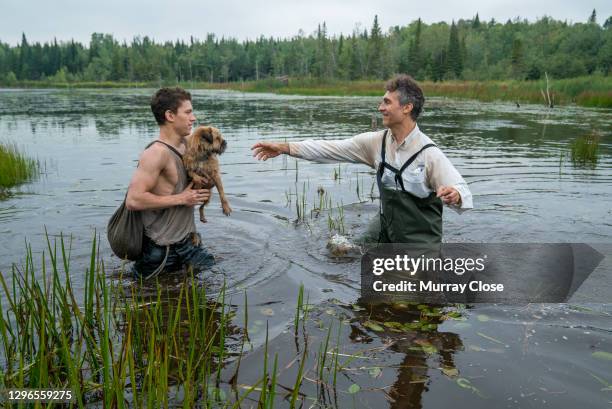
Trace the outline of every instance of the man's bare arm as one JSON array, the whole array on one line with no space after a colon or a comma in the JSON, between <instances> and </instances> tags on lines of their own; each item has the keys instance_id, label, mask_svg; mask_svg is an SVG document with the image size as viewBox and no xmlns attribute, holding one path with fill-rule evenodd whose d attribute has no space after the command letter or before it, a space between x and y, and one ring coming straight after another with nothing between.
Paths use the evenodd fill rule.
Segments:
<instances>
[{"instance_id":1,"label":"man's bare arm","mask_svg":"<svg viewBox=\"0 0 612 409\"><path fill-rule=\"evenodd\" d=\"M192 206L200 204L209 199L211 192L207 189L192 189L192 183L182 192L178 194L166 195L158 195L151 192L157 184L158 180L167 160L166 153L157 149L147 149L142 154L138 166L130 183L126 203L126 207L130 210L136 210L159 209L181 205Z\"/></svg>"}]
</instances>

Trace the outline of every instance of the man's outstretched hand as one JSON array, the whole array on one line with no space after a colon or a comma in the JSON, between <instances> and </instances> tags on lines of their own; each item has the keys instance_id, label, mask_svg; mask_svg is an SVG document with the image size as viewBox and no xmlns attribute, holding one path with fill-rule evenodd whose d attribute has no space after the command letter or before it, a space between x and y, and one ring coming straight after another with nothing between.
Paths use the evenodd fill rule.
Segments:
<instances>
[{"instance_id":1,"label":"man's outstretched hand","mask_svg":"<svg viewBox=\"0 0 612 409\"><path fill-rule=\"evenodd\" d=\"M444 186L440 186L437 191L437 196L445 203L449 205L461 205L461 197L458 191L452 187Z\"/></svg>"},{"instance_id":2,"label":"man's outstretched hand","mask_svg":"<svg viewBox=\"0 0 612 409\"><path fill-rule=\"evenodd\" d=\"M281 154L289 154L289 147L288 143L278 143L262 141L263 142L258 142L252 146L251 150L253 150L253 157L259 160L266 160L270 158L273 158Z\"/></svg>"}]
</instances>

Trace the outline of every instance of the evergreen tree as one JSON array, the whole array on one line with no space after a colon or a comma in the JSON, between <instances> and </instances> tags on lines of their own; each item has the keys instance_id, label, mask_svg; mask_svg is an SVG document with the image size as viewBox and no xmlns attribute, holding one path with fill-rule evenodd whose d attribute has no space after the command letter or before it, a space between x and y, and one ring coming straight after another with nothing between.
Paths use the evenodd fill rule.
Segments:
<instances>
[{"instance_id":1,"label":"evergreen tree","mask_svg":"<svg viewBox=\"0 0 612 409\"><path fill-rule=\"evenodd\" d=\"M453 77L460 79L463 68L463 64L461 52L461 48L459 40L458 30L456 25L453 20L450 30L449 41L448 45L447 58L447 63L448 69Z\"/></svg>"},{"instance_id":2,"label":"evergreen tree","mask_svg":"<svg viewBox=\"0 0 612 409\"><path fill-rule=\"evenodd\" d=\"M385 69L384 64L384 46L382 32L378 22L377 14L375 15L373 24L368 42L367 53L367 75L373 77L380 79Z\"/></svg>"},{"instance_id":3,"label":"evergreen tree","mask_svg":"<svg viewBox=\"0 0 612 409\"><path fill-rule=\"evenodd\" d=\"M30 71L29 67L30 57L30 47L27 41L25 33L22 33L22 38L21 43L19 47L19 60L17 69L17 73L18 79L23 80L30 79Z\"/></svg>"},{"instance_id":4,"label":"evergreen tree","mask_svg":"<svg viewBox=\"0 0 612 409\"><path fill-rule=\"evenodd\" d=\"M415 35L410 45L408 56L408 61L407 72L415 78L419 79L422 78L423 68L423 59L421 47L421 37L422 23L420 17L416 24Z\"/></svg>"},{"instance_id":5,"label":"evergreen tree","mask_svg":"<svg viewBox=\"0 0 612 409\"><path fill-rule=\"evenodd\" d=\"M515 38L512 44L511 59L512 71L514 79L523 79L525 75L523 43L519 38Z\"/></svg>"},{"instance_id":6,"label":"evergreen tree","mask_svg":"<svg viewBox=\"0 0 612 409\"><path fill-rule=\"evenodd\" d=\"M447 53L445 48L434 53L431 60L430 69L430 76L433 81L436 82L442 81L447 70Z\"/></svg>"},{"instance_id":7,"label":"evergreen tree","mask_svg":"<svg viewBox=\"0 0 612 409\"><path fill-rule=\"evenodd\" d=\"M419 19L404 27L396 26L383 35L377 15L369 29L358 26L350 36L330 37L324 22L312 35L299 34L289 39L258 38L254 41L239 41L232 39L218 39L211 33L202 40L193 37L185 41L157 43L148 37L136 37L131 42L119 44L108 34L94 33L87 44L53 39L44 43L31 43L23 32L20 42L14 46L0 42L0 85L14 84L20 80L35 80L53 77L53 81L101 80L166 82L199 80L214 81L229 81L261 79L271 76L284 74L303 77L358 79L370 78L385 79L392 72L406 72L419 79L443 80L447 78L490 79L521 78L538 79L546 71L557 79L599 73L608 75L612 67L612 18L607 18L602 26L597 25L595 10L589 19L591 24L569 23L544 17L533 23L516 19L505 24L481 22L477 13L471 21L426 24Z\"/></svg>"},{"instance_id":8,"label":"evergreen tree","mask_svg":"<svg viewBox=\"0 0 612 409\"><path fill-rule=\"evenodd\" d=\"M477 30L479 29L481 25L478 13L477 13L472 23L472 28Z\"/></svg>"},{"instance_id":9,"label":"evergreen tree","mask_svg":"<svg viewBox=\"0 0 612 409\"><path fill-rule=\"evenodd\" d=\"M594 24L598 23L596 21L596 11L594 8L588 20L588 23Z\"/></svg>"}]
</instances>

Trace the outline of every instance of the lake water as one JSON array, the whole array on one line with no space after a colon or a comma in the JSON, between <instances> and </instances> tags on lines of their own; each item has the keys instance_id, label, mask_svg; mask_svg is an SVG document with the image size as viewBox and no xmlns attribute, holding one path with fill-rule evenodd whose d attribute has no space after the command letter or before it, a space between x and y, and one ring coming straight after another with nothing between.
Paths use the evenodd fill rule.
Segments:
<instances>
[{"instance_id":1,"label":"lake water","mask_svg":"<svg viewBox=\"0 0 612 409\"><path fill-rule=\"evenodd\" d=\"M287 328L293 316L299 283L303 283L323 322L332 316L349 322L342 342L349 351L380 349L375 364L356 362L337 387L345 391L353 383L362 384L361 398L345 392L339 399L349 405L431 408L461 400L468 407L543 407L606 407L611 400L612 367L598 351L612 353L612 305L591 302L612 299L609 256L573 303L523 306L472 305L464 311L465 321L441 323L436 331L404 337L370 330L362 324L373 316L379 321L400 321L410 314L384 310L370 311L368 315L351 307L359 298L359 259L334 259L326 248L331 222L351 239L362 234L378 209L373 170L359 164L315 164L286 157L256 163L249 148L260 139L296 141L308 138L338 139L371 130L379 99L283 96L217 91L193 91L193 103L199 122L219 127L229 144L221 160L225 189L234 212L230 217L223 216L216 194L207 209L208 224L196 223L205 243L220 261L212 272L200 276L214 290L225 278L236 308L242 308L243 291L247 289L253 322L269 321L272 345L290 360L295 352L286 346ZM476 209L460 215L448 209L444 212L445 242L563 242L612 244L612 111L569 107L548 109L538 106L451 100L430 98L418 126L439 145L469 183ZM52 240L61 234L72 238L72 271L83 271L88 262L94 231L104 237L107 220L122 201L141 149L157 136L157 127L147 105L154 90L0 90L0 141L11 141L42 163L44 174L37 180L14 189L11 197L0 202L0 272L24 262L27 241L37 255L46 248L45 227ZM568 157L571 142L593 131L599 135L599 160L595 166L574 166ZM254 374L264 331L252 331L254 347L240 369L249 378L248 358ZM112 270L121 266L102 239L101 252ZM318 204L320 187L332 209L318 213L309 211ZM296 203L305 203L306 219L297 224ZM76 288L84 287L78 273L72 273Z\"/></svg>"}]
</instances>

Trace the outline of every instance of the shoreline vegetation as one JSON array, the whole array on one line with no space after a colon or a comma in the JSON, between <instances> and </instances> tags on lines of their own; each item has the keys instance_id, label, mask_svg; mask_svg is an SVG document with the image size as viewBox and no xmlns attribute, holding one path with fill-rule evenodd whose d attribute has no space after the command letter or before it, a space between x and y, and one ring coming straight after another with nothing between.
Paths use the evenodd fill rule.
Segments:
<instances>
[{"instance_id":1,"label":"shoreline vegetation","mask_svg":"<svg viewBox=\"0 0 612 409\"><path fill-rule=\"evenodd\" d=\"M440 82L426 81L419 82L422 87L426 97L442 97L477 100L482 102L507 101L517 104L528 103L549 105L575 105L587 107L612 108L612 76L584 76L582 77L553 80L548 84L550 96L546 95L547 83L543 80L504 80L468 81L456 80ZM261 92L288 95L321 96L381 96L385 81L375 80L360 80L352 81L281 77L264 79L256 81L216 82L185 81L177 84L188 89L202 89L231 90L243 92ZM26 80L12 84L9 88L27 89L38 88L98 89L103 88L152 88L175 85L170 83L162 82L91 81L59 82L51 80ZM0 87L8 85L0 83Z\"/></svg>"},{"instance_id":2,"label":"shoreline vegetation","mask_svg":"<svg viewBox=\"0 0 612 409\"><path fill-rule=\"evenodd\" d=\"M263 33L254 39L239 40L231 37L222 37L196 30L189 40L158 41L147 35L135 35L131 41L117 39L110 33L92 32L89 42L59 40L54 38L44 42L32 41L22 32L21 42L11 44L0 41L0 86L19 87L87 87L105 88L133 86L157 88L163 85L184 84L185 88L237 89L243 91L306 95L381 95L383 83L395 73L408 73L421 83L426 95L487 101L502 100L518 103L542 103L550 107L575 103L590 107L612 107L612 16L598 16L596 10L585 10L585 22L569 22L546 16L533 21L518 17L505 21L481 20L478 13L471 18L428 23L418 18L405 24L388 27L375 15L369 27L357 25L352 33L330 34L334 29L323 22L310 34L301 30L294 36L282 38L266 37Z\"/></svg>"}]
</instances>

